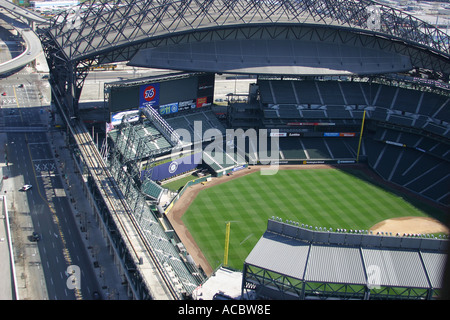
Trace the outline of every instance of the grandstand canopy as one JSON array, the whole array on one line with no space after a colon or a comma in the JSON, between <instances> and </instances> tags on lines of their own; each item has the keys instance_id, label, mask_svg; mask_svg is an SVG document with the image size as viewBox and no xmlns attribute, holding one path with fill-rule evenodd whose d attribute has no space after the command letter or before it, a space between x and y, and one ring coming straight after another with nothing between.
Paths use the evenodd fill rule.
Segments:
<instances>
[{"instance_id":1,"label":"grandstand canopy","mask_svg":"<svg viewBox=\"0 0 450 320\"><path fill-rule=\"evenodd\" d=\"M208 42L180 44L148 49L139 51L129 64L134 66L170 69L229 73L289 75L334 75L375 74L412 70L412 64L409 56L372 47L367 47L361 43L346 44L338 41L332 36L333 41L315 39L301 40L296 39L294 34L280 29L288 38L290 34L292 39L255 39L250 41L245 39L222 40L218 39ZM299 30L300 33L308 33L303 30Z\"/></svg>"},{"instance_id":2,"label":"grandstand canopy","mask_svg":"<svg viewBox=\"0 0 450 320\"><path fill-rule=\"evenodd\" d=\"M432 290L440 290L443 286L443 272L447 259L446 248L449 241L419 237L403 237L387 235L371 235L364 233L344 233L324 231L315 231L275 220L269 220L267 229L246 259L244 266L244 282L258 286L257 291L263 292L273 298L283 298L296 292L297 298L305 297L308 293L303 292L299 289L295 290L282 289L267 279L263 281L261 277L262 272L255 272L255 269L267 271L265 278L271 273L272 280L279 279L275 274L291 279L290 283L297 281L304 283L338 284L349 287L354 286L359 286L362 297L366 299L370 296L368 288L372 285L382 288L408 288L414 290L421 289L429 291L422 298L430 298ZM349 291L356 295L359 290ZM262 287L272 287L270 290ZM337 293L326 292L331 295ZM376 297L376 292L371 294Z\"/></svg>"},{"instance_id":3,"label":"grandstand canopy","mask_svg":"<svg viewBox=\"0 0 450 320\"><path fill-rule=\"evenodd\" d=\"M436 28L406 13L370 0L359 1L321 0L307 1L285 0L280 1L254 0L163 1L119 0L112 3L85 2L73 10L61 13L52 20L50 27L41 31L44 42L49 42L53 57L71 61L95 59L100 63L132 60L131 64L182 70L209 71L242 71L261 74L272 73L276 67L279 74L310 74L313 67L318 73L375 72L382 73L408 69L412 65L422 65L434 70L449 71L448 60L450 52L448 35Z\"/></svg>"}]
</instances>

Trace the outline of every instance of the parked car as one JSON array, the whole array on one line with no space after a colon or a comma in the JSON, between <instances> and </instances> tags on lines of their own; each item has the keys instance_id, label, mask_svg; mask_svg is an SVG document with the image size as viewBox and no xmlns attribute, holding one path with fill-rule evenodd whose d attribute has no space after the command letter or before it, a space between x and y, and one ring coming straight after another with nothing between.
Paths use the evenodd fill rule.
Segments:
<instances>
[{"instance_id":1,"label":"parked car","mask_svg":"<svg viewBox=\"0 0 450 320\"><path fill-rule=\"evenodd\" d=\"M24 185L21 189L21 191L26 191L32 188L32 185L29 185L28 184Z\"/></svg>"},{"instance_id":2,"label":"parked car","mask_svg":"<svg viewBox=\"0 0 450 320\"><path fill-rule=\"evenodd\" d=\"M33 232L31 238L32 241L37 242L41 240L41 235L37 232Z\"/></svg>"}]
</instances>

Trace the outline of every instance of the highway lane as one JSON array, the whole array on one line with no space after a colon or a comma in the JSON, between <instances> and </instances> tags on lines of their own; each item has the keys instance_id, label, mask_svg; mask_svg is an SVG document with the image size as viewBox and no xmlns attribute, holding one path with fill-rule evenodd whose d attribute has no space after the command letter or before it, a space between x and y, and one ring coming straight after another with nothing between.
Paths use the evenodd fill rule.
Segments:
<instances>
[{"instance_id":1,"label":"highway lane","mask_svg":"<svg viewBox=\"0 0 450 320\"><path fill-rule=\"evenodd\" d=\"M42 175L38 176L35 172L35 164L32 158L38 156L34 154L32 146L26 141L32 137L40 138L38 134L31 135L23 133L8 133L8 160L10 163L10 168L11 176L14 177L22 175L24 183L34 185L31 189L25 192L19 192L15 199L17 203L22 203L22 205L29 208L29 213L32 220L32 230L28 230L28 239L32 231L38 232L42 238L37 244L41 260L41 264L44 272L49 299L61 299L64 297L67 299L75 299L75 295L69 291L61 292L61 288L65 288L66 284L64 280L65 277L61 278L61 274L65 275L65 272L67 268L63 252L64 248L56 217L56 210L52 208L52 201L48 202L49 191L52 187L47 178L42 180ZM48 165L52 159L41 159L41 163L46 160ZM44 149L42 144L40 150ZM21 186L16 186L17 190Z\"/></svg>"},{"instance_id":2,"label":"highway lane","mask_svg":"<svg viewBox=\"0 0 450 320\"><path fill-rule=\"evenodd\" d=\"M0 4L1 7L13 13L18 16L23 17L34 22L38 23L47 24L48 20L37 14L27 9L16 5L11 1L3 0Z\"/></svg>"},{"instance_id":3,"label":"highway lane","mask_svg":"<svg viewBox=\"0 0 450 320\"><path fill-rule=\"evenodd\" d=\"M23 236L28 238L34 230L42 235L42 240L36 243L39 253L43 270L49 299L92 299L94 291L100 292L98 282L79 231L79 226L75 220L70 203L65 191L62 179L64 174L58 167L58 162L55 158L54 150L46 132L35 133L8 133L7 153L11 178L17 180L15 201L18 211L31 216L32 224L25 232ZM16 80L13 85L4 78L0 84L0 92L5 92L1 99L8 102L6 108L4 103L2 107L1 120L2 124L11 127L45 126L48 115L45 110L40 104L36 88L32 82L22 86ZM80 276L75 283L68 283L68 268L71 264L80 267ZM18 192L22 184L30 184L34 186L26 192ZM73 288L80 284L80 289Z\"/></svg>"},{"instance_id":4,"label":"highway lane","mask_svg":"<svg viewBox=\"0 0 450 320\"><path fill-rule=\"evenodd\" d=\"M28 23L22 21L17 17L25 17L27 21L32 21L39 24L44 24L48 23L48 20L30 11L15 5L8 1L4 0L0 2L0 21L8 26L8 28L13 28L20 36L24 44L23 52L11 59L9 59L0 63L0 75L5 74L19 70L26 65L34 61L38 56L42 54L42 46L39 38L35 32L32 29Z\"/></svg>"}]
</instances>

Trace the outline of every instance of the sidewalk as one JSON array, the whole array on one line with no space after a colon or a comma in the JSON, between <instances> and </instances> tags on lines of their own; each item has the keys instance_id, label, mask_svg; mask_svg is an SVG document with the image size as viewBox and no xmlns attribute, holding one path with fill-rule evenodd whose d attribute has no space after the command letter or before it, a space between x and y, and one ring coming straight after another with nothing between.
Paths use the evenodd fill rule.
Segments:
<instances>
[{"instance_id":1,"label":"sidewalk","mask_svg":"<svg viewBox=\"0 0 450 320\"><path fill-rule=\"evenodd\" d=\"M50 145L59 157L55 157L63 181L64 187L76 221L80 224L79 230L88 252L102 290L101 294L103 299L119 300L128 300L126 287L122 285L122 280L115 264L113 256L109 254L110 250L104 240L93 210L88 202L84 193L81 179L76 172L77 169L68 149L65 144L62 132L48 133Z\"/></svg>"},{"instance_id":2,"label":"sidewalk","mask_svg":"<svg viewBox=\"0 0 450 320\"><path fill-rule=\"evenodd\" d=\"M14 270L11 265L11 256L13 252L11 252L9 244L9 239L8 237L10 233L8 229L8 220L7 219L8 215L5 208L6 197L0 195L0 205L2 206L0 216L0 271L2 276L0 278L0 300L16 300L15 284L13 280L14 274Z\"/></svg>"}]
</instances>

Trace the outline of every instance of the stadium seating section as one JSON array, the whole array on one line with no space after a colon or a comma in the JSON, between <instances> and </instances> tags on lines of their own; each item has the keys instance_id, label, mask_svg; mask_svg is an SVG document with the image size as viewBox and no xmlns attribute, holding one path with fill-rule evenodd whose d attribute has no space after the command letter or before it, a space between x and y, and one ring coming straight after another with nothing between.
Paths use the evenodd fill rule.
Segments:
<instances>
[{"instance_id":1,"label":"stadium seating section","mask_svg":"<svg viewBox=\"0 0 450 320\"><path fill-rule=\"evenodd\" d=\"M281 137L273 147L269 137L267 142L269 158L275 147L279 161L286 162L316 160L351 161L357 158L360 131L365 110L365 128L359 156L368 162L369 166L385 179L409 189L423 196L446 205L450 204L450 193L448 189L450 182L450 97L444 92L423 88L414 88L377 82L299 80L259 80L257 82L257 100L247 103L237 103L230 105L227 125L217 119L211 107L165 117L164 121L174 130L185 129L191 136L191 142L199 138L203 139L207 130L214 129L225 137L227 126L231 128L254 128L277 129L286 133L286 137ZM149 121L145 121L121 130L122 139L118 139L119 130L111 132L110 136L126 159L168 153L172 147L167 138ZM214 154L203 159L214 172L222 172L247 162L252 164L266 160L247 143L245 147L245 159L231 155L218 157ZM158 186L148 186L148 196L158 198ZM297 123L314 123L317 125L298 125ZM335 134L351 132L350 136Z\"/></svg>"},{"instance_id":2,"label":"stadium seating section","mask_svg":"<svg viewBox=\"0 0 450 320\"><path fill-rule=\"evenodd\" d=\"M261 126L267 128L283 128L289 133L289 122L314 122L333 123L333 130L354 129L362 124L363 110L366 110L366 122L360 155L366 158L370 167L386 180L405 187L418 194L444 204L450 204L450 193L448 187L450 183L450 95L423 88L411 88L380 83L341 81L289 80L276 80L259 80L258 84L261 107ZM305 133L301 138L297 137L279 138L280 159L289 160L356 159L358 145L357 138L313 137Z\"/></svg>"},{"instance_id":3,"label":"stadium seating section","mask_svg":"<svg viewBox=\"0 0 450 320\"><path fill-rule=\"evenodd\" d=\"M151 154L157 154L166 152L172 148L171 144L167 140L149 121L145 121L124 128L120 130L114 130L109 132L109 136L115 144L119 151L123 156L125 160L133 159L137 157L143 158L148 156Z\"/></svg>"},{"instance_id":4,"label":"stadium seating section","mask_svg":"<svg viewBox=\"0 0 450 320\"><path fill-rule=\"evenodd\" d=\"M164 190L162 187L153 181L149 179L146 179L143 183L141 187L141 191L145 193L148 196L153 199L158 200L162 194Z\"/></svg>"}]
</instances>

